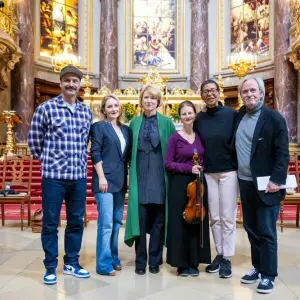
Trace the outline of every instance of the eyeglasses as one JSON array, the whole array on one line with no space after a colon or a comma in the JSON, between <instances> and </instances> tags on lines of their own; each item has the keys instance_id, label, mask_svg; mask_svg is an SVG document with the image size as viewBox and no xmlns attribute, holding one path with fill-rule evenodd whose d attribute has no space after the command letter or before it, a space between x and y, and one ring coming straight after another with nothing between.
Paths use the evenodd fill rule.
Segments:
<instances>
[{"instance_id":1,"label":"eyeglasses","mask_svg":"<svg viewBox=\"0 0 300 300\"><path fill-rule=\"evenodd\" d=\"M219 91L218 90L214 88L212 89L207 89L202 91L202 94L205 96L209 94L210 93L215 94Z\"/></svg>"}]
</instances>

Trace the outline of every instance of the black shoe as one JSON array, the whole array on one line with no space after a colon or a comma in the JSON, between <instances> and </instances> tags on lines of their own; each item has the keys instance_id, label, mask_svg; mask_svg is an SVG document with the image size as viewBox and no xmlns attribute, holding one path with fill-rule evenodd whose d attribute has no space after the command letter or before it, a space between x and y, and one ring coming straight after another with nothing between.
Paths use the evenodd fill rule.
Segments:
<instances>
[{"instance_id":1,"label":"black shoe","mask_svg":"<svg viewBox=\"0 0 300 300\"><path fill-rule=\"evenodd\" d=\"M149 268L149 272L153 274L155 274L159 273L160 269L159 270L159 266L155 265L150 265Z\"/></svg>"},{"instance_id":2,"label":"black shoe","mask_svg":"<svg viewBox=\"0 0 300 300\"><path fill-rule=\"evenodd\" d=\"M206 272L210 273L214 273L218 272L220 268L220 264L223 258L223 256L221 255L217 255L211 264L209 265L205 268Z\"/></svg>"},{"instance_id":3,"label":"black shoe","mask_svg":"<svg viewBox=\"0 0 300 300\"><path fill-rule=\"evenodd\" d=\"M197 267L189 267L189 272L190 276L195 277L199 276L199 271Z\"/></svg>"},{"instance_id":4,"label":"black shoe","mask_svg":"<svg viewBox=\"0 0 300 300\"><path fill-rule=\"evenodd\" d=\"M261 280L257 287L256 291L259 293L267 294L272 292L274 288L274 279L270 277L264 276L262 276Z\"/></svg>"},{"instance_id":5,"label":"black shoe","mask_svg":"<svg viewBox=\"0 0 300 300\"><path fill-rule=\"evenodd\" d=\"M189 276L189 268L177 268L177 275L180 276L185 277Z\"/></svg>"},{"instance_id":6,"label":"black shoe","mask_svg":"<svg viewBox=\"0 0 300 300\"><path fill-rule=\"evenodd\" d=\"M136 268L135 271L136 274L140 275L144 275L146 272L145 268Z\"/></svg>"},{"instance_id":7,"label":"black shoe","mask_svg":"<svg viewBox=\"0 0 300 300\"><path fill-rule=\"evenodd\" d=\"M254 268L250 270L247 274L242 277L240 281L242 282L240 283L250 284L254 283L258 281L260 281L260 275L257 269Z\"/></svg>"},{"instance_id":8,"label":"black shoe","mask_svg":"<svg viewBox=\"0 0 300 300\"><path fill-rule=\"evenodd\" d=\"M225 259L223 258L220 265L219 273L219 277L222 278L228 278L232 277L231 264L230 260Z\"/></svg>"}]
</instances>

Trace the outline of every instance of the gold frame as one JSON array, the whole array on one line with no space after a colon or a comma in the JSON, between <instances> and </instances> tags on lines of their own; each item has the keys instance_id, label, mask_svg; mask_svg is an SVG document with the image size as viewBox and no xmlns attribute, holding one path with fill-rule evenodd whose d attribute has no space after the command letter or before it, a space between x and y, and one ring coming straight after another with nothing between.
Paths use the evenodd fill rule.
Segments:
<instances>
[{"instance_id":1,"label":"gold frame","mask_svg":"<svg viewBox=\"0 0 300 300\"><path fill-rule=\"evenodd\" d=\"M93 71L92 70L93 62L93 48L89 45L92 45L93 37L93 0L79 0L84 2L84 35L83 40L78 41L78 45L81 44L85 45L83 53L79 53L80 56L84 58L84 64L81 63L80 68L89 72ZM52 68L51 63L51 57L41 56L40 53L40 1L35 1L34 12L34 19L35 23L34 30L34 58L35 62L41 63Z\"/></svg>"},{"instance_id":2,"label":"gold frame","mask_svg":"<svg viewBox=\"0 0 300 300\"><path fill-rule=\"evenodd\" d=\"M133 21L133 0L125 0L124 3L125 8L124 11L124 25L125 31L124 50L124 75L143 74L147 73L150 68L146 68L136 69L133 66L133 39L132 35ZM173 70L159 70L160 73L165 74L183 74L185 66L184 62L185 52L185 32L186 28L185 21L185 0L176 0L176 20L177 24L176 29L176 68ZM127 16L127 12L129 12L129 17Z\"/></svg>"},{"instance_id":3,"label":"gold frame","mask_svg":"<svg viewBox=\"0 0 300 300\"><path fill-rule=\"evenodd\" d=\"M225 5L225 1L221 0L217 0L217 58L217 66L218 70L229 70L228 65L227 57L231 54L230 49L225 49L225 20L225 11L226 13ZM275 7L273 1L269 1L270 11L269 17L270 21L269 26L269 52L268 56L264 59L258 59L258 65L260 64L269 62L272 63L274 62L274 37L273 39L274 33L274 9ZM229 5L229 15L231 12L229 3ZM229 19L229 26L230 24L230 17Z\"/></svg>"}]
</instances>

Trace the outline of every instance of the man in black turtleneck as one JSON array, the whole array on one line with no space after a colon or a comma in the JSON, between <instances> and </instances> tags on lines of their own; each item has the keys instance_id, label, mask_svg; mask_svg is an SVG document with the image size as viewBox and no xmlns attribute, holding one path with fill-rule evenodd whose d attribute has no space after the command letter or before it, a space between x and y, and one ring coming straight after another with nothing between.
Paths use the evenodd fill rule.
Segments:
<instances>
[{"instance_id":1,"label":"man in black turtleneck","mask_svg":"<svg viewBox=\"0 0 300 300\"><path fill-rule=\"evenodd\" d=\"M199 135L204 147L204 171L208 189L208 200L211 225L217 255L211 264L206 267L206 272L211 273L219 272L219 278L230 278L232 275L230 257L234 255L236 239L236 215L238 192L238 183L235 160L233 159L231 143L234 130L234 121L237 113L230 107L223 106L220 100L220 90L218 84L212 80L207 80L201 84L201 95L206 104L206 110L198 113L194 126Z\"/></svg>"},{"instance_id":2,"label":"man in black turtleneck","mask_svg":"<svg viewBox=\"0 0 300 300\"><path fill-rule=\"evenodd\" d=\"M246 77L241 83L239 87L239 92L242 98L244 105L240 110L238 115L234 141L237 155L238 167L238 174L242 206L243 210L243 221L251 246L251 255L252 263L254 268L241 278L241 282L246 284L258 282L257 292L266 294L272 292L274 285L274 280L277 275L277 241L276 226L280 205L280 201L284 200L285 190L279 188L286 180L289 159L288 142L288 136L286 123L283 117L278 112L264 106L264 99L265 91L263 79L256 77ZM265 191L258 191L257 180L259 176L270 176L269 182Z\"/></svg>"}]
</instances>

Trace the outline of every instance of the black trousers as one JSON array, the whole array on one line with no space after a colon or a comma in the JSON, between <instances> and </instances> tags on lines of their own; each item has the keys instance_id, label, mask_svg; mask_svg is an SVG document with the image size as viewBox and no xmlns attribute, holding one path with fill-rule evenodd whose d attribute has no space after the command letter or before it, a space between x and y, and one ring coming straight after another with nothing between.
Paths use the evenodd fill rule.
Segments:
<instances>
[{"instance_id":1,"label":"black trousers","mask_svg":"<svg viewBox=\"0 0 300 300\"><path fill-rule=\"evenodd\" d=\"M280 207L280 204L268 206L262 201L252 181L239 180L240 191L243 213L243 223L251 245L251 257L253 266L262 274L274 278L278 275L277 270L278 266L277 243L277 239L276 224Z\"/></svg>"},{"instance_id":2,"label":"black trousers","mask_svg":"<svg viewBox=\"0 0 300 300\"><path fill-rule=\"evenodd\" d=\"M139 204L139 218L140 236L136 239L135 243L136 259L136 267L142 269L146 268L147 262L147 243L146 234L149 233L150 235L149 248L149 265L154 265L156 266L162 264L162 258L164 239L165 205L153 204Z\"/></svg>"}]
</instances>

